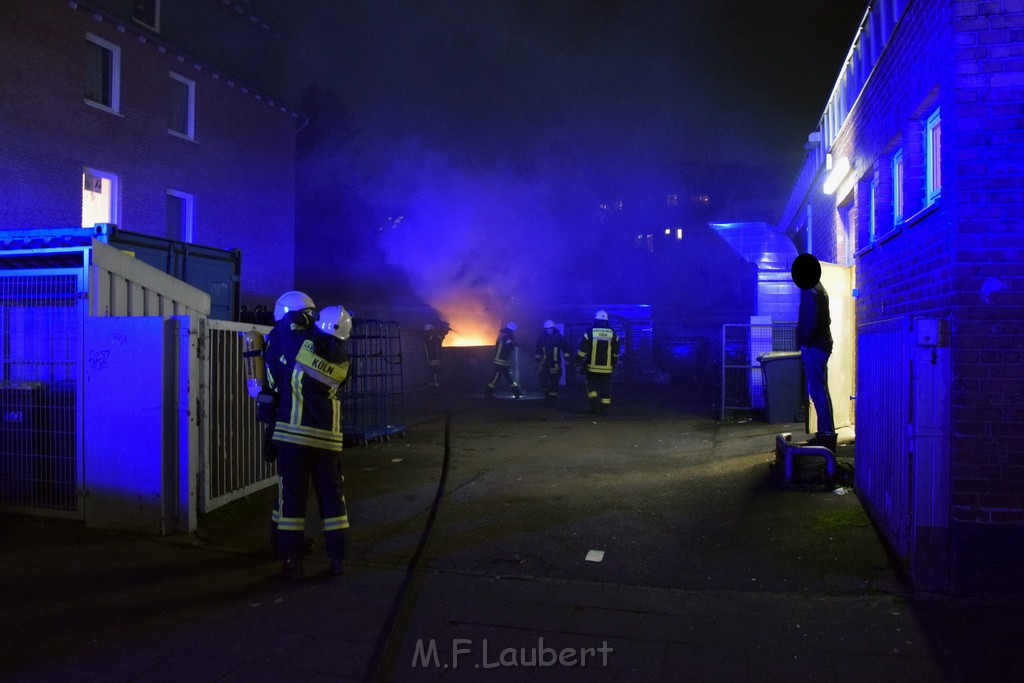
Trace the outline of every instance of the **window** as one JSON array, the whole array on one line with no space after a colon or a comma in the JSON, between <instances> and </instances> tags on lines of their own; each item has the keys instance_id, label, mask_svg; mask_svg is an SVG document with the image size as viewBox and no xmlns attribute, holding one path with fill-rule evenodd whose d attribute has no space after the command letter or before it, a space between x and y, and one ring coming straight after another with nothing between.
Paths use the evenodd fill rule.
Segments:
<instances>
[{"instance_id":1,"label":"window","mask_svg":"<svg viewBox=\"0 0 1024 683\"><path fill-rule=\"evenodd\" d=\"M133 0L132 5L132 14L133 18L136 22L149 28L156 32L159 32L159 18L160 0Z\"/></svg>"},{"instance_id":2,"label":"window","mask_svg":"<svg viewBox=\"0 0 1024 683\"><path fill-rule=\"evenodd\" d=\"M188 242L193 242L193 195L169 189L167 193L166 204L166 237L173 240Z\"/></svg>"},{"instance_id":3,"label":"window","mask_svg":"<svg viewBox=\"0 0 1024 683\"><path fill-rule=\"evenodd\" d=\"M170 133L184 137L190 140L194 138L194 111L195 83L191 80L172 72L170 72L170 103L168 129Z\"/></svg>"},{"instance_id":4,"label":"window","mask_svg":"<svg viewBox=\"0 0 1024 683\"><path fill-rule=\"evenodd\" d=\"M941 123L940 112L937 108L934 113L928 118L925 128L926 166L926 203L931 204L941 195Z\"/></svg>"},{"instance_id":5,"label":"window","mask_svg":"<svg viewBox=\"0 0 1024 683\"><path fill-rule=\"evenodd\" d=\"M116 175L86 167L83 171L82 192L82 227L91 227L98 223L118 223L118 179Z\"/></svg>"},{"instance_id":6,"label":"window","mask_svg":"<svg viewBox=\"0 0 1024 683\"><path fill-rule=\"evenodd\" d=\"M119 113L120 65L120 48L115 45L96 36L86 33L86 58L85 99L87 103Z\"/></svg>"},{"instance_id":7,"label":"window","mask_svg":"<svg viewBox=\"0 0 1024 683\"><path fill-rule=\"evenodd\" d=\"M892 160L892 194L893 218L894 226L902 223L904 216L904 198L903 194L904 178L904 166L903 153L902 148L894 153Z\"/></svg>"},{"instance_id":8,"label":"window","mask_svg":"<svg viewBox=\"0 0 1024 683\"><path fill-rule=\"evenodd\" d=\"M868 214L867 218L868 228L868 245L874 244L878 235L877 228L877 205L879 178L877 171L873 176L868 187Z\"/></svg>"}]
</instances>

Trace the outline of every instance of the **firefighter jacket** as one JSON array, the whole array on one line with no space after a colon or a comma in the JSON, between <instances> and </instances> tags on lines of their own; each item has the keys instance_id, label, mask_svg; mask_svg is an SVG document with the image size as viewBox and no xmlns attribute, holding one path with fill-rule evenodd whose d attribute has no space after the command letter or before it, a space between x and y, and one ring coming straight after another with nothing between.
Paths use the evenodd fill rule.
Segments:
<instances>
[{"instance_id":1,"label":"firefighter jacket","mask_svg":"<svg viewBox=\"0 0 1024 683\"><path fill-rule=\"evenodd\" d=\"M434 330L426 333L424 339L424 347L427 363L431 366L436 366L440 365L440 356L442 344L447 334Z\"/></svg>"},{"instance_id":2,"label":"firefighter jacket","mask_svg":"<svg viewBox=\"0 0 1024 683\"><path fill-rule=\"evenodd\" d=\"M585 364L585 371L600 374L611 374L619 359L620 341L618 334L602 321L595 321L594 327L585 333L580 343L577 355L579 361Z\"/></svg>"},{"instance_id":3,"label":"firefighter jacket","mask_svg":"<svg viewBox=\"0 0 1024 683\"><path fill-rule=\"evenodd\" d=\"M348 379L350 364L343 340L315 329L303 329L295 324L286 329L282 326L273 328L268 343L271 383L281 395L273 435L273 441L295 444L332 451L341 451L343 443L341 406L339 395L342 384Z\"/></svg>"},{"instance_id":4,"label":"firefighter jacket","mask_svg":"<svg viewBox=\"0 0 1024 683\"><path fill-rule=\"evenodd\" d=\"M543 369L551 369L560 368L564 359L568 358L568 348L562 334L556 329L550 333L543 331L538 338L536 345L535 356L538 366Z\"/></svg>"},{"instance_id":5,"label":"firefighter jacket","mask_svg":"<svg viewBox=\"0 0 1024 683\"><path fill-rule=\"evenodd\" d=\"M503 328L500 332L495 344L495 353L493 361L494 365L509 367L511 366L512 352L518 345L515 339L512 331L507 328Z\"/></svg>"}]
</instances>

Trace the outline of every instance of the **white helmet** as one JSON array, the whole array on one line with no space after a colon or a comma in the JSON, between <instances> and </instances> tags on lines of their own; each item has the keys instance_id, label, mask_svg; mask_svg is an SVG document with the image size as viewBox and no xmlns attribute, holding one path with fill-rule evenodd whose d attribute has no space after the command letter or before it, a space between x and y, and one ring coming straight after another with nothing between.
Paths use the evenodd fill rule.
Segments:
<instances>
[{"instance_id":1,"label":"white helmet","mask_svg":"<svg viewBox=\"0 0 1024 683\"><path fill-rule=\"evenodd\" d=\"M320 313L316 325L322 332L332 335L342 340L346 340L348 338L352 328L352 317L341 305L325 307Z\"/></svg>"},{"instance_id":2,"label":"white helmet","mask_svg":"<svg viewBox=\"0 0 1024 683\"><path fill-rule=\"evenodd\" d=\"M515 322L508 322L506 326L507 329L514 332L518 329Z\"/></svg>"},{"instance_id":3,"label":"white helmet","mask_svg":"<svg viewBox=\"0 0 1024 683\"><path fill-rule=\"evenodd\" d=\"M309 295L298 291L289 291L279 297L275 304L274 315L275 321L280 321L287 313L298 310L315 309L315 304Z\"/></svg>"},{"instance_id":4,"label":"white helmet","mask_svg":"<svg viewBox=\"0 0 1024 683\"><path fill-rule=\"evenodd\" d=\"M550 328L554 328L555 324L553 320L549 319L542 324L545 329Z\"/></svg>"},{"instance_id":5,"label":"white helmet","mask_svg":"<svg viewBox=\"0 0 1024 683\"><path fill-rule=\"evenodd\" d=\"M607 311L603 310L596 311L595 317L596 320L602 320L607 321L609 318Z\"/></svg>"}]
</instances>

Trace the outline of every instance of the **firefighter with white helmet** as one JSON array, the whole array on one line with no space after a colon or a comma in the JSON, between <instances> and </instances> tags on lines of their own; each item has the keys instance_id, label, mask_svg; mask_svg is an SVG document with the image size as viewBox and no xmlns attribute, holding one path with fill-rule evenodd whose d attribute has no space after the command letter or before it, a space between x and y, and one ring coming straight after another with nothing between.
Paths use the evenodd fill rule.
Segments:
<instances>
[{"instance_id":1,"label":"firefighter with white helmet","mask_svg":"<svg viewBox=\"0 0 1024 683\"><path fill-rule=\"evenodd\" d=\"M543 323L543 330L538 338L536 343L535 354L540 386L544 394L546 403L552 404L556 402L562 374L563 367L569 356L568 348L563 336L556 326L553 320L549 319Z\"/></svg>"},{"instance_id":2,"label":"firefighter with white helmet","mask_svg":"<svg viewBox=\"0 0 1024 683\"><path fill-rule=\"evenodd\" d=\"M309 295L300 291L290 291L281 295L275 303L274 312L275 326L267 336L262 352L266 367L266 385L257 397L257 416L260 421L267 423L264 439L264 456L267 461L277 461L278 445L273 439L281 396L281 387L288 384L291 366L298 351L301 338L296 332L311 329L316 318L316 305ZM271 516L271 543L276 549L278 539L277 532L280 518L282 491L279 476L278 487L278 499Z\"/></svg>"},{"instance_id":3,"label":"firefighter with white helmet","mask_svg":"<svg viewBox=\"0 0 1024 683\"><path fill-rule=\"evenodd\" d=\"M517 327L515 322L508 322L500 331L494 346L494 353L493 364L494 372L492 378L485 388L485 397L492 397L499 378L503 378L511 388L515 398L519 398L522 394L521 390L512 373L512 368L514 353L518 346L515 336Z\"/></svg>"},{"instance_id":4,"label":"firefighter with white helmet","mask_svg":"<svg viewBox=\"0 0 1024 683\"><path fill-rule=\"evenodd\" d=\"M325 546L330 562L330 574L335 577L343 572L347 545L346 531L349 525L344 497L340 491L343 482L339 476L339 459L343 444L340 392L349 375L350 364L345 342L352 330L352 318L342 305L325 307L308 328L300 324L278 325L271 334L278 333L279 341L268 345L273 354L271 375L281 396L272 438L277 451L278 470L281 480L280 510L277 545L285 577L294 578L303 574L301 559L309 483L312 478L322 522ZM312 319L310 309L289 308L283 315Z\"/></svg>"},{"instance_id":5,"label":"firefighter with white helmet","mask_svg":"<svg viewBox=\"0 0 1024 683\"><path fill-rule=\"evenodd\" d=\"M577 361L582 364L586 374L587 393L590 406L590 413L608 414L611 402L611 384L612 374L619 360L620 348L620 337L610 325L607 311L602 309L596 312L592 327L584 335L580 342L577 354Z\"/></svg>"}]
</instances>

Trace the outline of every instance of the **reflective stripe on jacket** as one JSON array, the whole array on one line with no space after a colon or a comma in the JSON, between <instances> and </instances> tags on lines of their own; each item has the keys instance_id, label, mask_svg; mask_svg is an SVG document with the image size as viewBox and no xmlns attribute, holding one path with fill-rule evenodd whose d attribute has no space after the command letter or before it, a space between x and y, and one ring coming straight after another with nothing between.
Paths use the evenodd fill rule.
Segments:
<instances>
[{"instance_id":1,"label":"reflective stripe on jacket","mask_svg":"<svg viewBox=\"0 0 1024 683\"><path fill-rule=\"evenodd\" d=\"M577 354L579 359L586 363L586 371L601 374L611 374L618 361L620 341L616 332L612 328L596 326L583 335Z\"/></svg>"}]
</instances>

